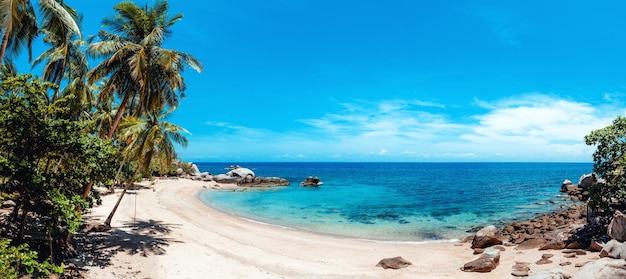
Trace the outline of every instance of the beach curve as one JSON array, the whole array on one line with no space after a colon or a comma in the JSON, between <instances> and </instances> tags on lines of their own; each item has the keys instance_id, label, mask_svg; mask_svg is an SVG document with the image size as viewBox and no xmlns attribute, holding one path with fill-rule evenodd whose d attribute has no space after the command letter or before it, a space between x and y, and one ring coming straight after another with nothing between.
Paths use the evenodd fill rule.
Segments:
<instances>
[{"instance_id":1,"label":"beach curve","mask_svg":"<svg viewBox=\"0 0 626 279\"><path fill-rule=\"evenodd\" d=\"M138 233L158 235L161 253L147 253L143 256L120 249L111 256L107 265L87 265L90 278L511 278L511 268L516 261L534 263L547 251L529 250L519 250L509 247L501 254L500 266L490 273L469 273L459 270L464 264L477 258L467 243L424 243L416 244L372 241L326 235L286 228L250 221L218 211L205 205L198 197L201 191L216 188L216 183L180 179L176 180L157 180L145 189L136 191L124 199L112 224L118 230L133 233L133 224L139 222L154 226ZM571 275L575 274L578 268L574 264L559 266L560 262L569 261L576 263L587 261L598 255L590 254L574 259L565 259L560 251L547 252L555 254L552 264L531 266L531 274L541 271L558 268ZM411 266L398 270L386 270L375 266L379 259L400 256L412 262ZM118 195L103 196L103 205L93 209L87 218L101 221L108 212ZM224 188L237 186L219 185Z\"/></svg>"}]
</instances>

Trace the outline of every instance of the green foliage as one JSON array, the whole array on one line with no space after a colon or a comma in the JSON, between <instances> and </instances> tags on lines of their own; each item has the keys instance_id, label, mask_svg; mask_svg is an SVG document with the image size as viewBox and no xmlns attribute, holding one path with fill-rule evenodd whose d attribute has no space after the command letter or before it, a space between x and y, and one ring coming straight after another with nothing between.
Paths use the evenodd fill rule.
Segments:
<instances>
[{"instance_id":1,"label":"green foliage","mask_svg":"<svg viewBox=\"0 0 626 279\"><path fill-rule=\"evenodd\" d=\"M117 156L111 142L102 140L93 133L93 125L87 121L72 120L69 101L67 97L60 98L53 102L48 101L48 91L57 87L53 84L33 79L28 75L6 78L2 84L3 90L0 94L0 175L5 183L0 184L0 192L13 193L15 201L23 214L34 213L41 217L37 219L47 223L38 225L49 230L48 235L57 235L76 231L81 218L78 208L86 208L88 204L84 203L80 198L84 186L90 182L102 183L108 180L114 175ZM12 237L22 238L16 231ZM23 229L25 224L20 224L18 228Z\"/></svg>"},{"instance_id":2,"label":"green foliage","mask_svg":"<svg viewBox=\"0 0 626 279\"><path fill-rule=\"evenodd\" d=\"M38 260L37 252L29 250L27 243L17 246L10 246L10 239L2 239L0 242L0 278L12 279L17 278L20 273L24 272L28 274L34 274L32 273L50 275L51 273L55 273L59 274L63 272L63 266L57 266L52 264L48 261L39 262Z\"/></svg>"},{"instance_id":3,"label":"green foliage","mask_svg":"<svg viewBox=\"0 0 626 279\"><path fill-rule=\"evenodd\" d=\"M591 187L589 205L595 210L601 210L605 212L611 212L626 201L626 157L624 156L626 151L626 118L620 116L613 120L612 125L596 130L585 136L585 144L595 146L596 150L593 155L594 165L594 172L606 181L601 182Z\"/></svg>"}]
</instances>

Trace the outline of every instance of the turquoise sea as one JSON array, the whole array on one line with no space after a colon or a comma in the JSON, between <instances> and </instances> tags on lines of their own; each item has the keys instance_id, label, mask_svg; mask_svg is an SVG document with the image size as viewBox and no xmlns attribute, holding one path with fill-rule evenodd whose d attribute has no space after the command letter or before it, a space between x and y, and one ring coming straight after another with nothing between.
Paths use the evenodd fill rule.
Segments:
<instances>
[{"instance_id":1,"label":"turquoise sea","mask_svg":"<svg viewBox=\"0 0 626 279\"><path fill-rule=\"evenodd\" d=\"M249 220L321 233L384 241L428 241L457 239L468 235L467 231L475 227L491 224L499 225L516 220L526 219L542 213L556 210L573 203L558 191L563 181L568 178L576 184L581 175L592 171L592 163L196 163L201 171L207 171L214 174L225 173L224 167L236 164L252 169L256 175L287 178L291 183L289 187L239 191L205 191L199 196L208 206ZM320 188L308 188L298 186L307 176L318 176L324 183Z\"/></svg>"}]
</instances>

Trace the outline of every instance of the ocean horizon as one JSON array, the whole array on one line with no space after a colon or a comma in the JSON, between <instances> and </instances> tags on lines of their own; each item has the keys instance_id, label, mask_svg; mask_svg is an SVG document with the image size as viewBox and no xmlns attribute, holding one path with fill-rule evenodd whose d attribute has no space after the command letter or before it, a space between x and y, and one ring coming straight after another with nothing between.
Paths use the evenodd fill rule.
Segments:
<instances>
[{"instance_id":1,"label":"ocean horizon","mask_svg":"<svg viewBox=\"0 0 626 279\"><path fill-rule=\"evenodd\" d=\"M577 183L580 176L592 172L593 163L504 162L427 162L423 163L361 162L321 162L299 163L283 162L211 163L196 163L201 172L209 172L213 174L225 173L231 164L252 169L257 176L285 178L291 182L291 186L259 189L243 189L236 191L204 191L198 197L209 206L226 213L252 221L319 233L381 241L425 242L454 240L466 237L471 229L491 224L499 226L515 221L526 220L541 214L558 210L575 203L559 190L565 178ZM316 188L302 187L298 184L309 176L317 176L325 184Z\"/></svg>"}]
</instances>

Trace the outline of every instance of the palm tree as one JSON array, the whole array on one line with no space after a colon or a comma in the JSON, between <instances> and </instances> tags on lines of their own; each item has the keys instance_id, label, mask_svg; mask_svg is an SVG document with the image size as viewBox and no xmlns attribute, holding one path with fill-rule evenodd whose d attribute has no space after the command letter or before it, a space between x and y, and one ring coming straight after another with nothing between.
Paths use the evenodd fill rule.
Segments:
<instances>
[{"instance_id":1,"label":"palm tree","mask_svg":"<svg viewBox=\"0 0 626 279\"><path fill-rule=\"evenodd\" d=\"M106 138L111 138L127 108L133 108L128 114L139 117L144 109L161 111L165 106L174 107L178 105L179 94L183 96L185 85L181 73L188 66L198 71L202 71L202 65L197 59L188 54L160 47L171 34L170 26L182 18L182 14L177 14L172 17L167 16L168 4L166 0L157 0L152 8L147 6L141 8L134 3L129 1L122 2L113 7L117 14L102 21L103 25L110 28L112 32L101 30L98 35L100 42L91 43L87 49L88 54L94 58L103 59L101 63L91 70L88 75L88 82L93 83L103 78L108 78L100 93L100 99L113 98L116 92L121 101L115 119Z\"/></svg>"},{"instance_id":2,"label":"palm tree","mask_svg":"<svg viewBox=\"0 0 626 279\"><path fill-rule=\"evenodd\" d=\"M32 43L39 33L38 28L36 14L30 0L0 0L0 30L2 30L2 42L0 45L0 61L3 61L6 53L17 55L24 46L28 47L30 61L32 58ZM54 0L39 0L39 6L45 19L53 17L58 19L58 26L69 29L78 34L81 34L78 26L62 1Z\"/></svg>"},{"instance_id":3,"label":"palm tree","mask_svg":"<svg viewBox=\"0 0 626 279\"><path fill-rule=\"evenodd\" d=\"M172 110L164 112L162 111L146 113L146 117L142 119L134 117L127 117L120 125L120 138L125 139L129 139L129 143L124 152L124 157L130 159L130 161L139 162L132 176L130 177L111 212L105 221L105 225L110 226L113 217L124 195L132 183L134 179L140 171L146 172L149 168L151 162L155 157L159 159L162 165L171 165L173 159L177 157L173 142L174 142L186 148L188 141L184 134L189 132L182 127L163 121Z\"/></svg>"},{"instance_id":4,"label":"palm tree","mask_svg":"<svg viewBox=\"0 0 626 279\"><path fill-rule=\"evenodd\" d=\"M52 101L56 100L62 80L66 77L68 85L72 85L72 91L85 89L79 85L84 83L88 69L87 59L81 49L86 43L80 39L81 35L78 29L74 29L69 25L63 23L68 20L74 25L81 20L78 13L71 7L63 3L58 3L54 1L46 1L40 0L41 8L43 16L42 23L42 32L44 35L43 41L52 46L33 61L33 67L45 61L48 62L44 65L43 74L43 80L54 83L58 86L54 91ZM80 104L85 102L84 94L80 94L82 98L76 98ZM58 12L59 9L66 12L62 13ZM66 14L67 18L63 17Z\"/></svg>"}]
</instances>

